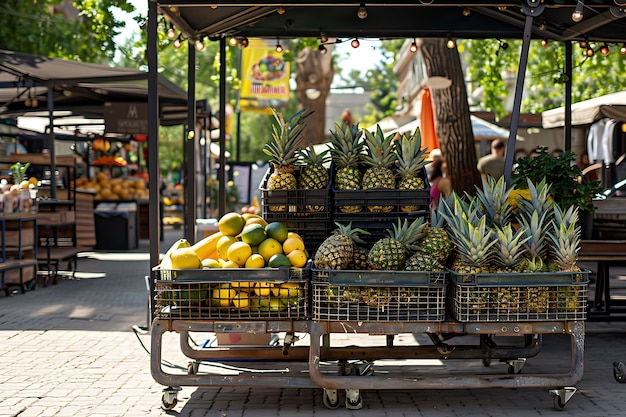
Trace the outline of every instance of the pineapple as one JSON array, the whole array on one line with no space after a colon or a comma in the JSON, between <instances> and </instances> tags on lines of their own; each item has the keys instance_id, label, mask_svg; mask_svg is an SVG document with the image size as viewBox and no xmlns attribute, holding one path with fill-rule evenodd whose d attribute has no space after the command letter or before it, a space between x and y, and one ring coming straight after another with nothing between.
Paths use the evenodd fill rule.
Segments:
<instances>
[{"instance_id":1,"label":"pineapple","mask_svg":"<svg viewBox=\"0 0 626 417\"><path fill-rule=\"evenodd\" d=\"M368 256L368 252L366 248L359 246L355 244L353 247L353 256L349 265L347 269L354 270L369 270Z\"/></svg>"},{"instance_id":2,"label":"pineapple","mask_svg":"<svg viewBox=\"0 0 626 417\"><path fill-rule=\"evenodd\" d=\"M465 205L457 196L454 200L454 212L447 208L441 211L450 228L450 237L456 248L455 258L452 263L451 268L461 275L461 282L473 282L475 274L484 273L493 256L493 247L496 243L491 229L486 226L487 216L481 216L476 204L472 203ZM448 206L445 200L441 200L444 208Z\"/></svg>"},{"instance_id":3,"label":"pineapple","mask_svg":"<svg viewBox=\"0 0 626 417\"><path fill-rule=\"evenodd\" d=\"M337 226L332 235L324 240L316 251L314 260L316 267L320 269L339 270L346 270L353 258L354 250L354 242L363 244L364 242L356 233L370 234L359 228L352 228L351 223L347 225L343 225L339 223L335 223Z\"/></svg>"},{"instance_id":4,"label":"pineapple","mask_svg":"<svg viewBox=\"0 0 626 417\"><path fill-rule=\"evenodd\" d=\"M331 131L332 137L330 140L332 147L330 151L335 168L334 181L334 188L338 190L360 190L362 186L362 175L359 169L362 159L363 143L360 142L360 131L357 124L350 126L346 124L340 125L336 124L336 131ZM337 208L342 212L347 213L360 212L363 208L359 206L341 206Z\"/></svg>"},{"instance_id":5,"label":"pineapple","mask_svg":"<svg viewBox=\"0 0 626 417\"><path fill-rule=\"evenodd\" d=\"M373 270L400 270L404 268L406 263L407 253L410 250L416 250L415 242L419 240L423 235L426 224L423 217L419 217L410 223L405 219L403 223L398 218L398 224L393 226L393 230L387 230L389 237L381 239L375 242L368 254L368 259L370 266Z\"/></svg>"},{"instance_id":6,"label":"pineapple","mask_svg":"<svg viewBox=\"0 0 626 417\"><path fill-rule=\"evenodd\" d=\"M489 175L486 179L483 175L482 180L482 188L477 187L477 191L476 196L477 200L481 206L481 211L487 216L487 223L489 227L504 226L511 222L513 215L513 207L509 198L512 189L507 187L503 176L496 180Z\"/></svg>"},{"instance_id":7,"label":"pineapple","mask_svg":"<svg viewBox=\"0 0 626 417\"><path fill-rule=\"evenodd\" d=\"M440 265L445 265L452 251L453 247L452 242L447 232L444 228L444 218L439 211L431 207L430 212L431 221L429 226L425 228L426 235L421 239L417 243L422 253L430 256L436 260Z\"/></svg>"},{"instance_id":8,"label":"pineapple","mask_svg":"<svg viewBox=\"0 0 626 417\"><path fill-rule=\"evenodd\" d=\"M26 179L26 172L32 163L22 164L18 162L10 166L10 170L12 179L14 184L20 186L22 182Z\"/></svg>"},{"instance_id":9,"label":"pineapple","mask_svg":"<svg viewBox=\"0 0 626 417\"><path fill-rule=\"evenodd\" d=\"M396 155L394 151L395 145L394 139L395 133L385 137L379 125L377 125L375 134L365 129L365 139L367 154L363 156L363 162L368 167L363 176L362 181L362 190L377 189L395 189L396 185L396 180L395 175L391 168L395 161ZM390 212L394 206L384 206L376 205L367 207L370 212Z\"/></svg>"},{"instance_id":10,"label":"pineapple","mask_svg":"<svg viewBox=\"0 0 626 417\"><path fill-rule=\"evenodd\" d=\"M425 183L420 174L423 172L423 167L428 163L424 156L426 149L421 149L421 135L418 127L412 136L405 134L400 138L400 144L395 147L397 169L401 177L396 188L400 190L421 190L425 188ZM401 206L400 210L404 212L416 211L420 207L412 205L413 206Z\"/></svg>"},{"instance_id":11,"label":"pineapple","mask_svg":"<svg viewBox=\"0 0 626 417\"><path fill-rule=\"evenodd\" d=\"M445 272L444 266L440 263L433 257L427 254L418 252L410 256L410 258L406 261L404 269L408 271L420 271L441 272Z\"/></svg>"},{"instance_id":12,"label":"pineapple","mask_svg":"<svg viewBox=\"0 0 626 417\"><path fill-rule=\"evenodd\" d=\"M578 224L578 209L571 205L568 210L563 211L556 203L553 208L555 222L554 233L548 231L548 235L552 243L552 251L555 258L554 262L558 268L558 271L569 272L579 272L580 268L576 265L577 259L577 253L580 248L581 233Z\"/></svg>"},{"instance_id":13,"label":"pineapple","mask_svg":"<svg viewBox=\"0 0 626 417\"><path fill-rule=\"evenodd\" d=\"M523 227L514 232L511 224L505 224L507 225L495 228L496 239L494 263L496 267L495 273L518 273L523 270L526 257L526 250L525 243L531 238L525 235Z\"/></svg>"},{"instance_id":14,"label":"pineapple","mask_svg":"<svg viewBox=\"0 0 626 417\"><path fill-rule=\"evenodd\" d=\"M298 183L298 188L306 190L319 190L327 188L329 179L329 170L323 165L329 162L330 158L329 149L325 149L318 154L315 149L313 143L309 142L308 147L299 150L297 153L301 158L301 162L305 164L301 171ZM326 206L314 205L307 205L305 210L312 212L318 212L324 210Z\"/></svg>"},{"instance_id":15,"label":"pineapple","mask_svg":"<svg viewBox=\"0 0 626 417\"><path fill-rule=\"evenodd\" d=\"M276 110L272 108L273 115L278 123L278 127L274 124L272 136L273 141L265 145L263 152L270 157L269 162L272 164L274 171L270 176L267 182L266 186L268 190L289 190L297 188L297 182L293 173L294 169L293 164L297 161L296 151L300 146L302 139L302 133L304 129L304 120L313 113L313 110L307 109L302 110L293 115L289 120L285 121L284 117ZM285 211L287 206L269 206L269 211Z\"/></svg>"}]
</instances>

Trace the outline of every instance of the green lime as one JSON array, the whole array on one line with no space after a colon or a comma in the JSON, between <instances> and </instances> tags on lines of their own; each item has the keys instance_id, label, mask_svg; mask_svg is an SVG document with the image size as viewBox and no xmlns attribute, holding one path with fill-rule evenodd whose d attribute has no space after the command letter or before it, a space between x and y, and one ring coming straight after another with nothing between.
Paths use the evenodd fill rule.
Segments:
<instances>
[{"instance_id":1,"label":"green lime","mask_svg":"<svg viewBox=\"0 0 626 417\"><path fill-rule=\"evenodd\" d=\"M268 263L269 268L270 267L291 267L291 263L287 256L283 254L274 254L270 259Z\"/></svg>"},{"instance_id":2,"label":"green lime","mask_svg":"<svg viewBox=\"0 0 626 417\"><path fill-rule=\"evenodd\" d=\"M258 224L251 224L244 227L241 233L241 241L246 243L252 246L256 246L266 239L267 237L265 229L262 225Z\"/></svg>"},{"instance_id":3,"label":"green lime","mask_svg":"<svg viewBox=\"0 0 626 417\"><path fill-rule=\"evenodd\" d=\"M275 239L281 243L287 239L288 235L288 229L283 223L279 222L270 222L265 228L267 236Z\"/></svg>"}]
</instances>

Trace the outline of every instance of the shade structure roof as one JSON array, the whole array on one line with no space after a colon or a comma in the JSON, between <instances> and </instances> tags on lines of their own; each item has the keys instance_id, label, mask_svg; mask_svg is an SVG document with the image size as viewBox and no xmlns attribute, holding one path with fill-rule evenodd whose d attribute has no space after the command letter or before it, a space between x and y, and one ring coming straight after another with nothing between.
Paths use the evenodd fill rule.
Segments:
<instances>
[{"instance_id":1,"label":"shade structure roof","mask_svg":"<svg viewBox=\"0 0 626 417\"><path fill-rule=\"evenodd\" d=\"M64 112L89 118L103 118L105 102L147 102L148 94L148 76L146 72L137 69L121 68L95 64L90 64L9 51L0 50L0 117L16 117L39 111L46 111L47 94L49 87L53 90L54 112ZM185 123L187 115L187 97L186 92L159 74L158 91L162 125L173 125ZM27 99L38 99L38 107L26 106Z\"/></svg>"},{"instance_id":2,"label":"shade structure roof","mask_svg":"<svg viewBox=\"0 0 626 417\"><path fill-rule=\"evenodd\" d=\"M578 2L574 0L469 1L464 2L444 0L346 1L327 0L267 2L263 1L251 2L232 0L193 1L185 0L150 1L159 4L161 13L188 37L197 39L203 37L218 39L225 36L279 38L302 37L320 37L322 33L332 38L411 38L442 37L484 39L490 38L509 39L522 37L527 16L535 17L532 32L533 38L572 41L626 42L626 0L583 0L583 19L577 23L571 18ZM356 15L361 6L367 11L365 19Z\"/></svg>"},{"instance_id":3,"label":"shade structure roof","mask_svg":"<svg viewBox=\"0 0 626 417\"><path fill-rule=\"evenodd\" d=\"M621 92L613 93L572 104L571 109L571 122L573 126L582 125L588 125L603 118L610 118L626 122L626 90ZM544 128L548 128L563 127L565 123L565 107L560 107L542 112L542 123Z\"/></svg>"}]
</instances>

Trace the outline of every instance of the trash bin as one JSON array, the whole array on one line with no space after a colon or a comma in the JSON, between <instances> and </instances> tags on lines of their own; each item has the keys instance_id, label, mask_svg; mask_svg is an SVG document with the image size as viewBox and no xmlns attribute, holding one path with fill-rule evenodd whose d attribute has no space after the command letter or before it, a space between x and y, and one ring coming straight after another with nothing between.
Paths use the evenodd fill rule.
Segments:
<instances>
[{"instance_id":1,"label":"trash bin","mask_svg":"<svg viewBox=\"0 0 626 417\"><path fill-rule=\"evenodd\" d=\"M94 211L94 215L96 234L96 249L109 249L121 250L134 249L138 247L137 210L119 209L97 209Z\"/></svg>"}]
</instances>

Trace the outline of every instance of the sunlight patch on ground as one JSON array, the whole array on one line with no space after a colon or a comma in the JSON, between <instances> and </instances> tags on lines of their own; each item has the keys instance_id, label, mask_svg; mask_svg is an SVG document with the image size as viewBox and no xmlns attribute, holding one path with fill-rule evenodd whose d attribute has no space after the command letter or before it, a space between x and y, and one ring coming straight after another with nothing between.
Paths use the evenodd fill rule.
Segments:
<instances>
[{"instance_id":1,"label":"sunlight patch on ground","mask_svg":"<svg viewBox=\"0 0 626 417\"><path fill-rule=\"evenodd\" d=\"M150 261L150 253L130 252L120 252L122 253L114 252L81 252L78 256L82 258L87 258L100 260L105 261Z\"/></svg>"}]
</instances>

